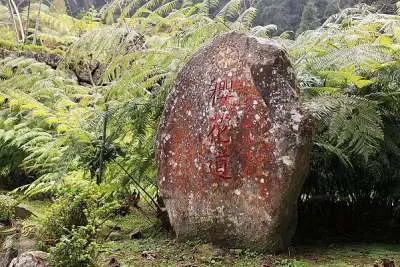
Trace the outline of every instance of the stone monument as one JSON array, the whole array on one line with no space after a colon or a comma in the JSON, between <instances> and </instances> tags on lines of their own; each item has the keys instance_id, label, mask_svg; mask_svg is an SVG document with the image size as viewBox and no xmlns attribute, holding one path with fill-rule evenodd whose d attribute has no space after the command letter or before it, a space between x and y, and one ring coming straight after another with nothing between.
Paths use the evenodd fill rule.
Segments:
<instances>
[{"instance_id":1,"label":"stone monument","mask_svg":"<svg viewBox=\"0 0 400 267\"><path fill-rule=\"evenodd\" d=\"M174 89L168 97L158 130L156 145L157 145L158 182L160 194L164 201L170 221L178 239L197 238L225 246L251 248L263 251L275 252L286 249L295 231L297 218L297 202L308 168L311 149L311 128L310 116L300 108L299 91L296 83L295 72L284 49L271 40L261 40L237 33L228 33L202 48L180 71Z\"/></svg>"}]
</instances>

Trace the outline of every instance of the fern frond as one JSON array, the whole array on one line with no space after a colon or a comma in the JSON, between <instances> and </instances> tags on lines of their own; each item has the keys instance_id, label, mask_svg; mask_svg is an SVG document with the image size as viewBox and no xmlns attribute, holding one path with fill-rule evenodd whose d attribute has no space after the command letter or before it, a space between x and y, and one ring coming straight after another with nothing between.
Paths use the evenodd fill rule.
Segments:
<instances>
[{"instance_id":1,"label":"fern frond","mask_svg":"<svg viewBox=\"0 0 400 267\"><path fill-rule=\"evenodd\" d=\"M166 3L157 8L154 12L159 15L162 16L166 16L168 14L176 7L177 1L174 0Z\"/></svg>"},{"instance_id":2,"label":"fern frond","mask_svg":"<svg viewBox=\"0 0 400 267\"><path fill-rule=\"evenodd\" d=\"M343 165L347 167L351 167L353 166L350 159L348 155L346 155L344 151L340 148L336 146L331 145L330 143L325 142L319 143L321 142L314 142L314 144L330 153L331 153L336 156L341 161Z\"/></svg>"},{"instance_id":3,"label":"fern frond","mask_svg":"<svg viewBox=\"0 0 400 267\"><path fill-rule=\"evenodd\" d=\"M358 155L362 157L366 160L372 155L378 151L384 138L382 119L379 112L379 108L377 103L364 98L352 96L352 97L342 95L340 96L323 96L317 97L306 103L307 107L316 119L323 122L328 128L329 143L334 144L335 147L340 148L350 155Z\"/></svg>"},{"instance_id":4,"label":"fern frond","mask_svg":"<svg viewBox=\"0 0 400 267\"><path fill-rule=\"evenodd\" d=\"M218 12L216 17L219 17L228 20L233 20L238 17L240 13L241 1L242 0L230 0L230 1L226 3L224 7Z\"/></svg>"},{"instance_id":5,"label":"fern frond","mask_svg":"<svg viewBox=\"0 0 400 267\"><path fill-rule=\"evenodd\" d=\"M318 71L330 69L335 68L333 69L357 65L358 66L371 61L376 62L382 63L391 61L390 52L388 48L381 46L374 45L368 44L360 45L355 47L340 49L329 54L328 55L309 60L309 63L313 68Z\"/></svg>"},{"instance_id":6,"label":"fern frond","mask_svg":"<svg viewBox=\"0 0 400 267\"><path fill-rule=\"evenodd\" d=\"M237 18L236 23L238 23L242 25L246 29L250 29L252 26L257 14L257 9L253 7L250 7L240 14L241 15Z\"/></svg>"}]
</instances>

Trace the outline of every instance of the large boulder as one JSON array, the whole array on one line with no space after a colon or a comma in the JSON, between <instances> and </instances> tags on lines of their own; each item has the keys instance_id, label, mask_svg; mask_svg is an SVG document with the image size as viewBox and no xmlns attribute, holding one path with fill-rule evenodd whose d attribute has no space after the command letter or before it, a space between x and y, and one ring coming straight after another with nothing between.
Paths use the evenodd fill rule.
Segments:
<instances>
[{"instance_id":1,"label":"large boulder","mask_svg":"<svg viewBox=\"0 0 400 267\"><path fill-rule=\"evenodd\" d=\"M36 241L27 237L22 237L17 233L15 234L11 234L6 237L0 249L0 267L7 267L12 266L11 262L17 263L18 262L25 262L23 258L25 259L31 257L26 255L22 257L26 252L34 251L36 246ZM27 267L24 264L23 266ZM17 259L21 257L21 259ZM1 237L1 232L0 235Z\"/></svg>"},{"instance_id":2,"label":"large boulder","mask_svg":"<svg viewBox=\"0 0 400 267\"><path fill-rule=\"evenodd\" d=\"M19 256L13 259L10 264L9 267L45 267L49 266L48 263L49 254L45 252L39 251L29 251L23 253Z\"/></svg>"},{"instance_id":3,"label":"large boulder","mask_svg":"<svg viewBox=\"0 0 400 267\"><path fill-rule=\"evenodd\" d=\"M71 72L72 71L76 76L79 83L83 85L102 85L104 73L111 62L116 59L145 48L145 43L144 36L128 28L111 26L106 26L86 33L69 48L63 60L59 65L61 69Z\"/></svg>"},{"instance_id":4,"label":"large boulder","mask_svg":"<svg viewBox=\"0 0 400 267\"><path fill-rule=\"evenodd\" d=\"M160 123L157 138L157 156L159 189L167 210L172 227L179 239L198 238L226 246L251 248L266 251L280 251L287 247L295 231L297 215L297 201L308 169L311 147L311 128L310 116L301 109L299 102L299 90L296 83L295 72L284 49L271 40L260 40L237 33L230 33L216 39L197 53L179 73L175 88L168 98Z\"/></svg>"},{"instance_id":5,"label":"large boulder","mask_svg":"<svg viewBox=\"0 0 400 267\"><path fill-rule=\"evenodd\" d=\"M8 267L13 258L17 257L18 255L18 244L19 238L17 234L13 234L6 237L4 241L0 250L0 267Z\"/></svg>"}]
</instances>

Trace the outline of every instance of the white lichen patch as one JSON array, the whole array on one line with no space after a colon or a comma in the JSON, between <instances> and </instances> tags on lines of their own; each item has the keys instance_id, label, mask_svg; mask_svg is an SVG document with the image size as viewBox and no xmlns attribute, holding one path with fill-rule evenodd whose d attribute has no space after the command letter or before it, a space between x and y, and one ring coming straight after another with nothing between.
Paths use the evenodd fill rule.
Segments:
<instances>
[{"instance_id":1,"label":"white lichen patch","mask_svg":"<svg viewBox=\"0 0 400 267\"><path fill-rule=\"evenodd\" d=\"M291 112L291 119L292 121L297 123L301 122L301 121L303 117L296 109L292 109Z\"/></svg>"},{"instance_id":2,"label":"white lichen patch","mask_svg":"<svg viewBox=\"0 0 400 267\"><path fill-rule=\"evenodd\" d=\"M216 154L216 148L213 144L211 147L210 145L210 152L214 154L215 152Z\"/></svg>"},{"instance_id":3,"label":"white lichen patch","mask_svg":"<svg viewBox=\"0 0 400 267\"><path fill-rule=\"evenodd\" d=\"M254 141L255 139L254 135L250 132L249 135L250 140Z\"/></svg>"},{"instance_id":4,"label":"white lichen patch","mask_svg":"<svg viewBox=\"0 0 400 267\"><path fill-rule=\"evenodd\" d=\"M292 166L293 165L293 161L292 161L291 157L287 156L282 156L280 159L284 164L288 166Z\"/></svg>"},{"instance_id":5,"label":"white lichen patch","mask_svg":"<svg viewBox=\"0 0 400 267\"><path fill-rule=\"evenodd\" d=\"M268 223L272 222L272 217L268 214L266 214L266 219Z\"/></svg>"},{"instance_id":6,"label":"white lichen patch","mask_svg":"<svg viewBox=\"0 0 400 267\"><path fill-rule=\"evenodd\" d=\"M196 169L198 169L200 172L201 168L201 165L199 164L199 160L196 158L194 161Z\"/></svg>"},{"instance_id":7,"label":"white lichen patch","mask_svg":"<svg viewBox=\"0 0 400 267\"><path fill-rule=\"evenodd\" d=\"M188 204L190 208L191 206L192 208L193 204L194 195L192 191L189 195L188 200Z\"/></svg>"},{"instance_id":8,"label":"white lichen patch","mask_svg":"<svg viewBox=\"0 0 400 267\"><path fill-rule=\"evenodd\" d=\"M225 213L224 212L225 207L223 206L218 206L216 209L217 212L221 214Z\"/></svg>"},{"instance_id":9,"label":"white lichen patch","mask_svg":"<svg viewBox=\"0 0 400 267\"><path fill-rule=\"evenodd\" d=\"M164 143L165 143L169 140L170 136L170 135L165 133L161 135L161 139L163 142Z\"/></svg>"},{"instance_id":10,"label":"white lichen patch","mask_svg":"<svg viewBox=\"0 0 400 267\"><path fill-rule=\"evenodd\" d=\"M208 162L204 164L205 168L205 172L207 173L210 173L211 171L211 163Z\"/></svg>"}]
</instances>

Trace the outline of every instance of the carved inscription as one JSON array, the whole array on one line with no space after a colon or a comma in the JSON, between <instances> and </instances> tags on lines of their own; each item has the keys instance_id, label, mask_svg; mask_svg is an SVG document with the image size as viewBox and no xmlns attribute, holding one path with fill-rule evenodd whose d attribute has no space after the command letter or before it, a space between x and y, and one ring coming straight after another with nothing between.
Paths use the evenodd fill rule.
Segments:
<instances>
[{"instance_id":1,"label":"carved inscription","mask_svg":"<svg viewBox=\"0 0 400 267\"><path fill-rule=\"evenodd\" d=\"M244 82L232 80L223 80L212 85L210 91L209 102L212 112L208 117L210 124L210 128L207 137L208 148L213 157L207 161L206 166L207 171L212 174L215 178L224 179L230 179L231 177L229 165L230 153L230 146L232 139L230 135L230 131L234 123L238 121L238 117L242 116L244 111L247 111L250 103L240 103L237 91L247 91L245 90L255 91L254 87L248 85ZM249 128L248 121L244 127ZM248 158L250 156L248 152L246 152ZM245 141L250 142L247 139Z\"/></svg>"},{"instance_id":2,"label":"carved inscription","mask_svg":"<svg viewBox=\"0 0 400 267\"><path fill-rule=\"evenodd\" d=\"M209 103L213 112L213 113L209 118L211 126L207 136L209 140L210 146L209 148L214 157L207 162L209 172L216 178L225 179L230 179L231 177L229 173L229 155L230 157L229 145L232 141L230 135L229 136L230 127L229 123L231 119L231 113L232 103L229 101L234 97L232 94L232 81L225 81L218 82L213 85L210 91L210 99Z\"/></svg>"}]
</instances>

